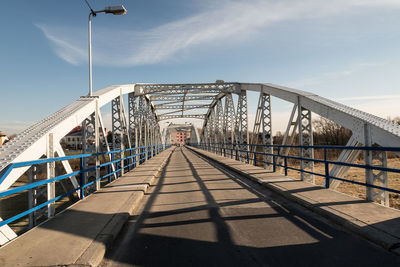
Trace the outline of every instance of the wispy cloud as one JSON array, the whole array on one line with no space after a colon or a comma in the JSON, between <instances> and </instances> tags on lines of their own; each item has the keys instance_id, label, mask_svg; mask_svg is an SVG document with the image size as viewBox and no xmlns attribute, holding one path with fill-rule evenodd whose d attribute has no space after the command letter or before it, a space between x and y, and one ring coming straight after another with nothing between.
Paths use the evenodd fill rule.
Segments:
<instances>
[{"instance_id":1,"label":"wispy cloud","mask_svg":"<svg viewBox=\"0 0 400 267\"><path fill-rule=\"evenodd\" d=\"M372 7L379 6L392 8L400 6L400 1L394 0L331 0L327 1L315 0L283 0L279 1L271 0L226 0L210 5L209 9L204 10L199 13L186 18L173 21L145 31L117 31L109 29L96 29L97 35L107 37L97 37L96 44L96 63L103 65L136 65L160 63L176 55L180 52L193 46L210 44L228 39L232 42L242 41L253 37L263 29L276 23L291 20L317 18L340 14L354 7ZM86 62L86 34L83 29L69 28L41 24L37 26L51 43L56 54L65 61L77 65Z\"/></svg>"},{"instance_id":2,"label":"wispy cloud","mask_svg":"<svg viewBox=\"0 0 400 267\"><path fill-rule=\"evenodd\" d=\"M292 87L299 88L303 88L325 83L330 80L343 78L344 77L349 76L358 72L363 71L366 69L378 67L388 64L388 62L367 62L363 63L353 64L342 69L344 70L336 71L326 72L313 77L306 78L289 82L287 84Z\"/></svg>"},{"instance_id":3,"label":"wispy cloud","mask_svg":"<svg viewBox=\"0 0 400 267\"><path fill-rule=\"evenodd\" d=\"M377 95L363 96L359 96L340 98L335 99L338 101L346 101L363 100L389 100L398 99L400 98L400 94L397 94L393 95Z\"/></svg>"},{"instance_id":4,"label":"wispy cloud","mask_svg":"<svg viewBox=\"0 0 400 267\"><path fill-rule=\"evenodd\" d=\"M4 132L7 135L15 134L20 132L32 124L33 124L33 122L29 122L16 120L0 120L0 131Z\"/></svg>"}]
</instances>

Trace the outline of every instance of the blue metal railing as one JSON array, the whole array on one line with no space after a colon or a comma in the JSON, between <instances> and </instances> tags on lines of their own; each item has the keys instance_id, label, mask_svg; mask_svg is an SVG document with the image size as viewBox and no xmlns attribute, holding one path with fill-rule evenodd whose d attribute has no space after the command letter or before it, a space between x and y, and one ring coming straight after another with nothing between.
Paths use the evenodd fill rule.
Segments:
<instances>
[{"instance_id":1,"label":"blue metal railing","mask_svg":"<svg viewBox=\"0 0 400 267\"><path fill-rule=\"evenodd\" d=\"M66 174L16 187L0 192L0 198L19 193L58 181L64 180L73 176L79 176L79 187L51 199L34 207L2 221L0 223L0 227L15 221L50 204L55 202L78 191L80 192L80 199L85 198L85 189L99 181L101 181L108 178L108 183L112 181L112 176L116 174L116 178L122 176L122 171L126 169L129 171L134 168L140 163L145 161L169 147L170 145L164 146L161 144L155 145L105 152L88 154L81 154L62 157L42 159L31 161L12 163L5 168L0 175L0 183L4 181L14 168L28 167L40 164L44 164L54 162L59 162L67 160L79 159L79 170ZM111 155L111 160L95 166L84 168L84 158L103 156L101 155ZM107 167L107 173L99 178L85 184L84 174L90 171L102 168L103 167ZM115 153L119 153L124 156L115 160ZM126 165L121 165L122 161L126 162ZM112 168L113 164L115 167L113 171Z\"/></svg>"},{"instance_id":2,"label":"blue metal railing","mask_svg":"<svg viewBox=\"0 0 400 267\"><path fill-rule=\"evenodd\" d=\"M238 160L244 160L249 164L252 159L255 165L259 162L264 164L271 165L273 172L276 172L277 167L283 167L285 176L288 176L288 170L292 170L322 177L325 179L325 187L329 188L332 179L368 187L390 192L400 194L400 190L376 185L365 182L361 182L338 177L330 175L330 166L336 165L359 168L366 170L379 171L395 173L400 173L400 169L363 164L350 163L346 162L328 160L328 150L357 150L367 152L367 151L400 152L400 147L365 147L343 146L324 146L320 145L316 146L282 145L240 144L208 143L201 143L198 145L193 145L193 146ZM309 158L291 155L283 155L279 153L282 148L312 149L323 150L323 159ZM297 168L288 164L288 159L303 161L310 161L324 164L324 172L320 173ZM268 156L272 158L272 162L267 162L263 160L257 160L256 155ZM259 152L255 150L259 147L264 148L272 148L273 153Z\"/></svg>"}]
</instances>

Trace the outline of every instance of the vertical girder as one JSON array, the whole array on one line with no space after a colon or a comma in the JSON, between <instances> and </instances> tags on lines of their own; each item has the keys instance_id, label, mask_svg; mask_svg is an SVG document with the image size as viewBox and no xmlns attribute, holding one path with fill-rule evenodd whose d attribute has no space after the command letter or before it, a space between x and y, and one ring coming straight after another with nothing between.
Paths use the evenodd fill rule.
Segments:
<instances>
[{"instance_id":1,"label":"vertical girder","mask_svg":"<svg viewBox=\"0 0 400 267\"><path fill-rule=\"evenodd\" d=\"M28 205L29 209L36 207L39 204L38 201L39 198L47 198L47 185L42 186L34 188L28 190ZM48 212L47 210L48 210L47 206L44 207L29 214L29 228L32 228L37 225L37 220L42 216L47 216ZM42 166L38 165L33 165L28 171L28 183L32 183L36 182L40 180L39 175L43 170Z\"/></svg>"},{"instance_id":2,"label":"vertical girder","mask_svg":"<svg viewBox=\"0 0 400 267\"><path fill-rule=\"evenodd\" d=\"M134 93L130 93L128 96L128 112L129 120L128 118L129 124L129 135L131 142L132 147L138 147L139 145L139 116L137 104L137 97L134 96ZM138 162L138 157L134 157L134 161ZM137 150L135 148L134 152L136 154ZM132 165L136 167L136 164Z\"/></svg>"},{"instance_id":3,"label":"vertical girder","mask_svg":"<svg viewBox=\"0 0 400 267\"><path fill-rule=\"evenodd\" d=\"M112 100L112 138L113 150L120 150L124 149L123 138L123 127L121 107L121 95ZM122 175L123 161L119 161L121 162L115 164L115 169L117 169L121 168L121 171L119 172L119 176ZM113 156L113 160L117 160L122 158L123 156L123 152L119 153L114 153Z\"/></svg>"},{"instance_id":4,"label":"vertical girder","mask_svg":"<svg viewBox=\"0 0 400 267\"><path fill-rule=\"evenodd\" d=\"M248 153L244 152L245 150L249 150L249 144L248 121L248 109L247 96L247 92L246 90L242 90L239 95L238 99L237 112L236 114L237 118L237 130L239 139L238 141L239 149L241 150L240 155L241 160L244 161L248 160Z\"/></svg>"},{"instance_id":5,"label":"vertical girder","mask_svg":"<svg viewBox=\"0 0 400 267\"><path fill-rule=\"evenodd\" d=\"M49 133L48 137L47 158L54 158L55 156L54 135L53 133ZM55 170L55 162L51 162L46 164L47 166L47 179L50 179L56 177ZM55 198L55 182L53 182L47 184L47 199L48 201L54 198ZM54 217L55 213L55 204L54 202L47 205L47 209L48 213L47 214L48 218Z\"/></svg>"},{"instance_id":6,"label":"vertical girder","mask_svg":"<svg viewBox=\"0 0 400 267\"><path fill-rule=\"evenodd\" d=\"M264 93L260 93L256 116L253 133L252 144L258 144L259 134L261 134L262 150L264 154L263 157L263 165L265 169L268 165L270 167L273 162L273 158L271 154L273 153L272 140L271 107L271 100L270 95ZM253 150L257 151L256 145ZM256 160L256 155L254 155L254 160ZM266 155L267 152L270 155Z\"/></svg>"},{"instance_id":7,"label":"vertical girder","mask_svg":"<svg viewBox=\"0 0 400 267\"><path fill-rule=\"evenodd\" d=\"M364 152L365 162L366 166L375 166L387 168L387 155L386 151L378 151L367 150ZM387 188L388 186L388 176L386 171L366 169L365 171L366 177L366 181L368 184L381 186ZM382 205L389 206L389 192L387 191L377 189L370 187L366 187L366 192L367 200L372 201L379 201ZM365 142L365 146L370 147L373 145L372 141L371 130L370 125L366 124L364 126Z\"/></svg>"},{"instance_id":8,"label":"vertical girder","mask_svg":"<svg viewBox=\"0 0 400 267\"><path fill-rule=\"evenodd\" d=\"M92 154L97 152L96 145L96 126L97 128L96 122L95 113L92 113L89 117L84 120L82 124L82 150L84 154ZM85 157L83 159L84 169L89 168L96 165L97 157ZM84 179L84 183L87 184L91 180L96 177L96 170L91 170L83 174ZM88 191L94 191L94 186L90 186L92 187L85 190L89 193Z\"/></svg>"},{"instance_id":9,"label":"vertical girder","mask_svg":"<svg viewBox=\"0 0 400 267\"><path fill-rule=\"evenodd\" d=\"M216 141L219 154L220 153L222 153L222 143L224 142L223 133L223 107L221 99L218 99L217 102L216 106L215 119L215 125Z\"/></svg>"},{"instance_id":10,"label":"vertical girder","mask_svg":"<svg viewBox=\"0 0 400 267\"><path fill-rule=\"evenodd\" d=\"M313 139L312 122L311 111L302 107L299 98L298 109L298 121L299 143L300 146L313 146ZM300 160L301 179L309 182L314 183L314 175L302 171L306 171L313 172L314 170L314 162L309 160ZM300 148L300 157L314 159L314 153L313 148L303 147L305 148Z\"/></svg>"},{"instance_id":11,"label":"vertical girder","mask_svg":"<svg viewBox=\"0 0 400 267\"><path fill-rule=\"evenodd\" d=\"M224 135L224 139L226 143L231 144L234 142L234 106L232 96L232 94L227 94L225 98L224 120L223 125Z\"/></svg>"}]
</instances>

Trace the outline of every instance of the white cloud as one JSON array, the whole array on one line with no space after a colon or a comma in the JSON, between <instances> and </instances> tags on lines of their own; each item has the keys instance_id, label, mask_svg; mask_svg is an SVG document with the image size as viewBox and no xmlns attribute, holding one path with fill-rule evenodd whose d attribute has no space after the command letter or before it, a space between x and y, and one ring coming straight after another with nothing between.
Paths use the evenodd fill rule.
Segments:
<instances>
[{"instance_id":1,"label":"white cloud","mask_svg":"<svg viewBox=\"0 0 400 267\"><path fill-rule=\"evenodd\" d=\"M362 96L358 96L341 98L335 99L338 101L346 101L363 100L386 100L399 99L400 97L399 93L394 95L380 95Z\"/></svg>"},{"instance_id":2,"label":"white cloud","mask_svg":"<svg viewBox=\"0 0 400 267\"><path fill-rule=\"evenodd\" d=\"M127 66L159 63L167 60L184 50L197 45L205 45L227 39L231 42L242 41L255 36L260 30L279 22L301 19L319 18L343 13L353 8L382 6L391 8L400 6L400 1L383 0L377 1L368 0L364 1L358 0L332 0L328 1L314 0L283 0L279 1L265 0L224 0L212 5L206 10L186 18L173 21L145 31L121 31L113 29L96 29L96 55L95 59L97 64L106 65L123 65ZM86 32L82 29L60 27L41 24L37 25L51 43L56 54L64 60L72 64L81 64L87 62L86 39Z\"/></svg>"},{"instance_id":3,"label":"white cloud","mask_svg":"<svg viewBox=\"0 0 400 267\"><path fill-rule=\"evenodd\" d=\"M386 119L389 117L398 117L400 114L399 103L399 99L397 98L390 98L386 99L380 99L373 101L364 101L361 103L357 103L350 105L353 107L360 110L373 114L382 118Z\"/></svg>"},{"instance_id":4,"label":"white cloud","mask_svg":"<svg viewBox=\"0 0 400 267\"><path fill-rule=\"evenodd\" d=\"M29 122L16 120L1 120L0 123L0 131L4 132L7 135L18 133L24 130L28 127L33 124L33 122Z\"/></svg>"},{"instance_id":5,"label":"white cloud","mask_svg":"<svg viewBox=\"0 0 400 267\"><path fill-rule=\"evenodd\" d=\"M42 30L47 39L51 41L52 46L58 56L69 63L75 65L79 64L84 57L88 58L87 57L87 51L83 51L82 46L79 46L68 40L64 40L58 36L56 29L49 28L45 25L41 24L36 24L37 27Z\"/></svg>"},{"instance_id":6,"label":"white cloud","mask_svg":"<svg viewBox=\"0 0 400 267\"><path fill-rule=\"evenodd\" d=\"M386 65L388 62L366 62L364 63L352 64L343 70L323 73L313 77L301 79L296 81L288 82L288 86L299 88L303 88L316 85L325 83L329 80L332 80L345 77L364 70L366 69L373 68Z\"/></svg>"}]
</instances>

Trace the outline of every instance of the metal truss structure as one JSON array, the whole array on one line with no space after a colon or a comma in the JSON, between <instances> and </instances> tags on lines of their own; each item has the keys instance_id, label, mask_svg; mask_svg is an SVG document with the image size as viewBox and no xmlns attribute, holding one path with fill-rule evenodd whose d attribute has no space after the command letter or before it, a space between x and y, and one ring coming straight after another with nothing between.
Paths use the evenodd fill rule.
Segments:
<instances>
[{"instance_id":1,"label":"metal truss structure","mask_svg":"<svg viewBox=\"0 0 400 267\"><path fill-rule=\"evenodd\" d=\"M229 155L239 157L246 162L252 160L247 153L250 143L258 143L272 146L272 125L271 96L294 104L282 145L290 145L298 140L298 145L305 146L298 153L305 158L313 158L313 150L306 146L313 145L312 130L312 117L313 113L339 124L353 132L348 146L400 146L400 127L386 120L305 91L264 83L243 83L218 81L215 83L191 84L132 84L112 86L95 92L92 97L85 96L25 130L12 140L0 148L0 172L5 171L11 163L33 160L44 157L65 156L64 150L60 144L61 139L75 127L83 126L83 152L96 152L148 146L168 142L169 130L165 128L162 135L159 121L181 118L203 120L203 126L199 137L195 126L191 126L196 137L192 142L223 144L217 148L216 152L226 155L226 145L237 150L239 155ZM251 142L249 132L247 91L259 92L260 96ZM111 103L112 132L112 145L107 142L105 124L99 108ZM19 168L12 170L5 180L0 181L0 191L8 190L29 168ZM386 185L388 177L384 172L378 173L366 171L366 181L371 184ZM386 166L386 155L369 152L365 154L366 163L371 165ZM367 198L372 201L379 200L384 204L388 205L388 195L376 189L367 189ZM54 186L49 186L42 192L30 192L30 206L34 206L37 194L46 194L49 199L54 193ZM0 228L0 243L14 238L15 234L7 225ZM350 163L358 157L357 151L345 151L338 158ZM346 174L348 168L344 166L334 166L330 171L332 175L339 177ZM313 161L304 160L300 164L303 171L313 170ZM54 167L50 163L47 167L47 178L54 177ZM62 163L66 172L71 173L73 169L66 160ZM76 177L71 177L69 186L80 187ZM302 180L313 181L313 177L302 171ZM264 167L268 167L272 161L271 157L264 156ZM97 157L83 163L88 166L99 162ZM30 180L36 180L37 170L30 170ZM50 205L47 209L47 216L54 216ZM124 107L124 98L128 98L128 113ZM281 155L288 155L289 148L278 152ZM84 178L99 177L95 172ZM273 147L267 148L262 152L271 153ZM335 187L340 183L334 180L331 187ZM144 155L149 158L153 153Z\"/></svg>"},{"instance_id":2,"label":"metal truss structure","mask_svg":"<svg viewBox=\"0 0 400 267\"><path fill-rule=\"evenodd\" d=\"M258 144L271 145L273 144L272 135L271 106L271 96L267 94L260 93L254 126L253 134L251 144ZM263 146L263 162L264 168L271 167L273 163L273 157L271 156L273 152L273 147ZM253 147L253 151L257 150L257 146ZM261 134L261 143L258 141ZM254 157L253 162L255 163L256 159Z\"/></svg>"}]
</instances>

